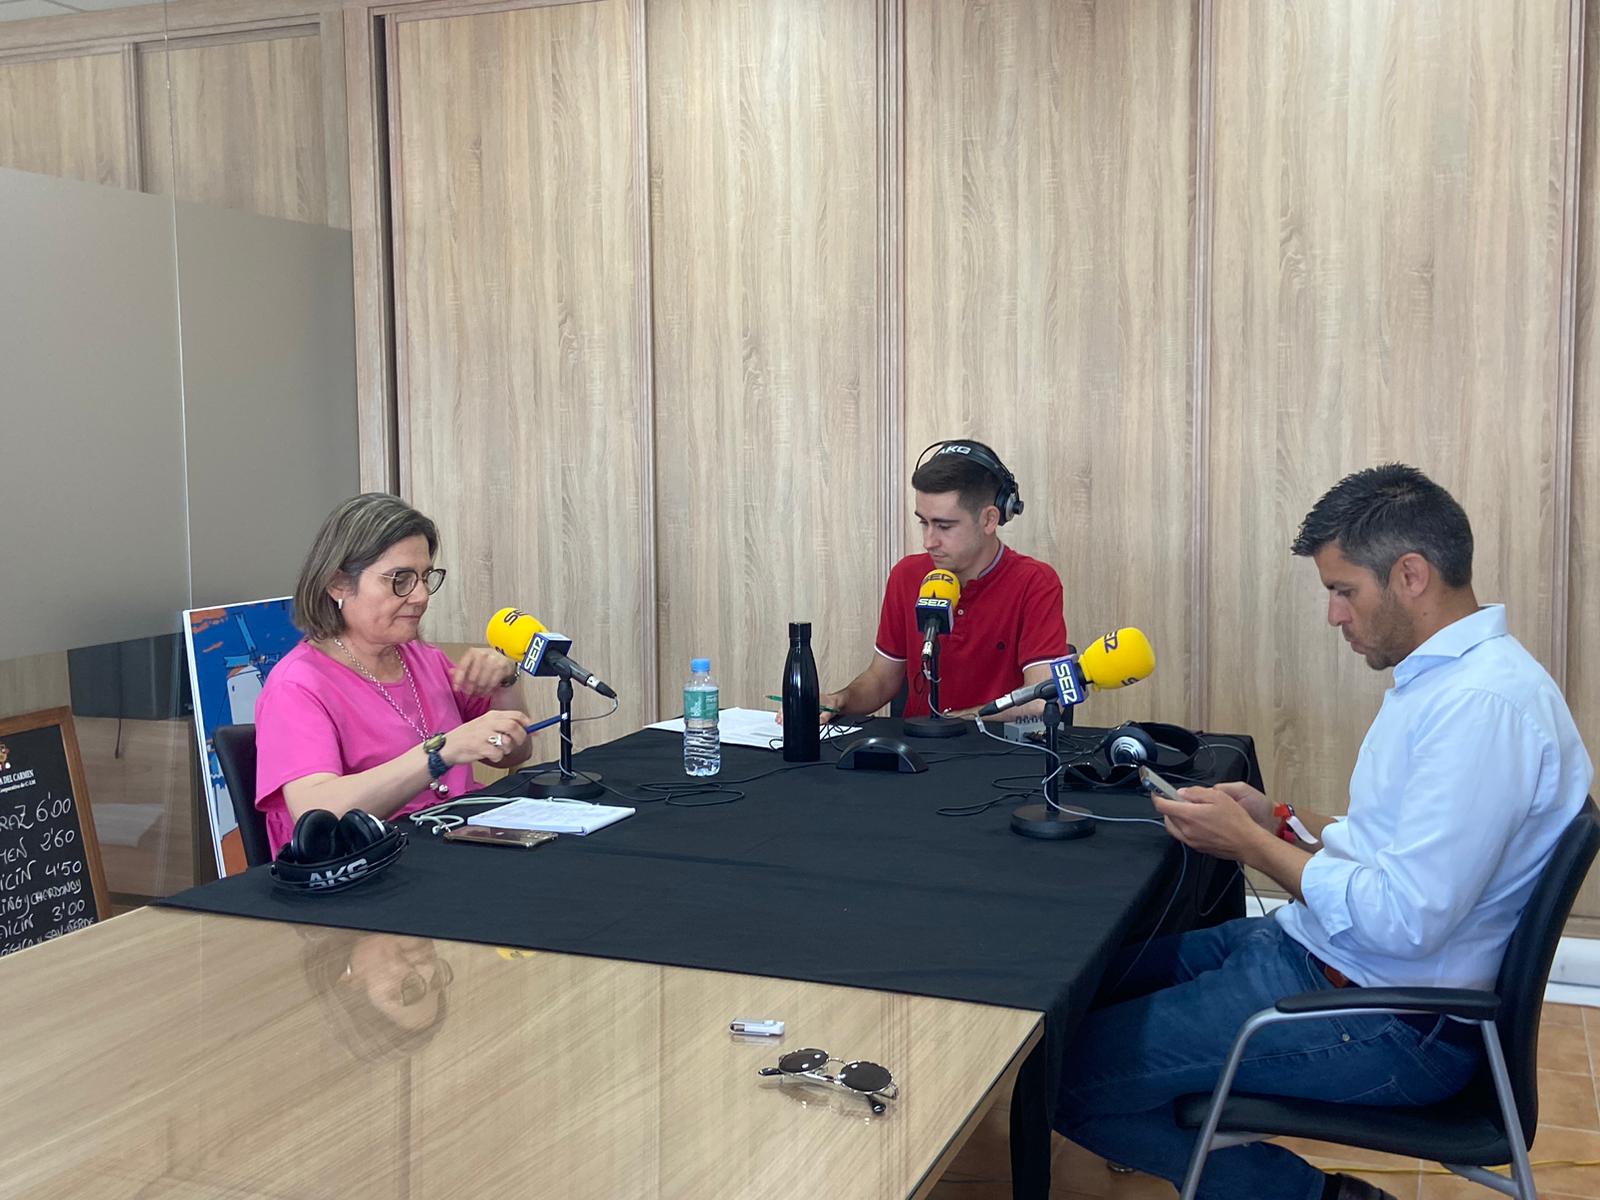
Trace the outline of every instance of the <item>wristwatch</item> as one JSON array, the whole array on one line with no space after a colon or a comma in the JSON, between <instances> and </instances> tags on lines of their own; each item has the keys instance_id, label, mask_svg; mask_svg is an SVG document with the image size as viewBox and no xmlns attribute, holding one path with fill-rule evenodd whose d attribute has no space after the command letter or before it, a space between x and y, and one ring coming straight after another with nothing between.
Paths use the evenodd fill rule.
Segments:
<instances>
[{"instance_id":1,"label":"wristwatch","mask_svg":"<svg viewBox=\"0 0 1600 1200\"><path fill-rule=\"evenodd\" d=\"M447 773L450 768L443 758L441 752L446 740L446 735L438 732L421 743L427 756L428 768L432 779L437 780Z\"/></svg>"},{"instance_id":2,"label":"wristwatch","mask_svg":"<svg viewBox=\"0 0 1600 1200\"><path fill-rule=\"evenodd\" d=\"M513 669L511 672L499 685L502 690L507 689L513 686L517 683L520 676L520 669Z\"/></svg>"}]
</instances>

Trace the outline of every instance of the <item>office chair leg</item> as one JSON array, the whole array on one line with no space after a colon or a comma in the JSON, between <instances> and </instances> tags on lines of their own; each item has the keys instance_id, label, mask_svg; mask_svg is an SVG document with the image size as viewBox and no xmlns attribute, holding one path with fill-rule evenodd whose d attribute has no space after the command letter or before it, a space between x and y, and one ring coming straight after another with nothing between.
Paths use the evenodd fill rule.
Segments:
<instances>
[{"instance_id":1,"label":"office chair leg","mask_svg":"<svg viewBox=\"0 0 1600 1200\"><path fill-rule=\"evenodd\" d=\"M1240 1064L1248 1040L1260 1025L1270 1023L1275 1015L1274 1010L1265 1010L1246 1020L1236 1038L1214 1091L1204 1124L1199 1132L1181 1194L1181 1200L1195 1200L1205 1162L1211 1150L1225 1102Z\"/></svg>"},{"instance_id":2,"label":"office chair leg","mask_svg":"<svg viewBox=\"0 0 1600 1200\"><path fill-rule=\"evenodd\" d=\"M1486 1052L1512 1155L1512 1177L1519 1200L1538 1200L1519 1114L1516 1108L1508 1073L1495 1022L1491 1020L1481 1023Z\"/></svg>"},{"instance_id":3,"label":"office chair leg","mask_svg":"<svg viewBox=\"0 0 1600 1200\"><path fill-rule=\"evenodd\" d=\"M1453 1173L1487 1188L1505 1195L1516 1197L1523 1195L1516 1182L1488 1169L1476 1166L1442 1163L1445 1168Z\"/></svg>"}]
</instances>

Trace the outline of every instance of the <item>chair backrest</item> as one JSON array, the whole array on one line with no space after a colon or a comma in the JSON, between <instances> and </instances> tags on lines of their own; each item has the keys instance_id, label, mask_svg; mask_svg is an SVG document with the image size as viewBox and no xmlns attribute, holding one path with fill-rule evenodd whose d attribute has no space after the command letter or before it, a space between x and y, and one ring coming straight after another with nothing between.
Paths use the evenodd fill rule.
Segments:
<instances>
[{"instance_id":1,"label":"chair backrest","mask_svg":"<svg viewBox=\"0 0 1600 1200\"><path fill-rule=\"evenodd\" d=\"M265 815L255 807L257 749L253 723L219 727L213 737L213 746L226 784L228 788L248 865L255 866L272 862L272 857L266 829Z\"/></svg>"},{"instance_id":2,"label":"chair backrest","mask_svg":"<svg viewBox=\"0 0 1600 1200\"><path fill-rule=\"evenodd\" d=\"M1510 938L1495 987L1502 1003L1497 1026L1526 1143L1532 1145L1538 1117L1536 1069L1538 1030L1545 988L1563 929L1581 885L1600 848L1600 811L1590 796L1560 838Z\"/></svg>"}]
</instances>

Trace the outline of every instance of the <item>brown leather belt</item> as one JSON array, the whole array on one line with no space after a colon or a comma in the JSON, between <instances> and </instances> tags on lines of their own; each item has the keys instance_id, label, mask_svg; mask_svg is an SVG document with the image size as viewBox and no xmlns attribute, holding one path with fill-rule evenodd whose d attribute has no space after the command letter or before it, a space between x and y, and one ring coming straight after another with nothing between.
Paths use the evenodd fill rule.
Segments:
<instances>
[{"instance_id":1,"label":"brown leather belt","mask_svg":"<svg viewBox=\"0 0 1600 1200\"><path fill-rule=\"evenodd\" d=\"M1324 962L1315 955L1308 952L1308 957L1310 961L1329 981L1336 988L1356 987L1360 986L1337 969Z\"/></svg>"}]
</instances>

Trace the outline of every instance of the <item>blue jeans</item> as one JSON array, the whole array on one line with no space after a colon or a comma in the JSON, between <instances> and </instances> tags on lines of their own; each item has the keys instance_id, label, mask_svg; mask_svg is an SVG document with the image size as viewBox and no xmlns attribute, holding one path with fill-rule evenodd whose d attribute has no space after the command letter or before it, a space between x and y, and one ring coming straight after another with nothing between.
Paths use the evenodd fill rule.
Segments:
<instances>
[{"instance_id":1,"label":"blue jeans","mask_svg":"<svg viewBox=\"0 0 1600 1200\"><path fill-rule=\"evenodd\" d=\"M1180 1096L1212 1092L1242 1022L1285 996L1333 987L1300 944L1285 934L1271 917L1235 920L1217 927L1155 940L1130 964L1131 950L1107 972L1109 987L1065 1053L1055 1129L1103 1158L1182 1184L1197 1134L1176 1124L1173 1101ZM1444 1099L1463 1089L1483 1056L1478 1028L1440 1020L1377 1015L1305 1020L1264 1028L1251 1039L1234 1082L1234 1091L1387 1106L1420 1105ZM1213 1151L1202 1174L1200 1197L1320 1200L1325 1175L1283 1146L1262 1142Z\"/></svg>"}]
</instances>

